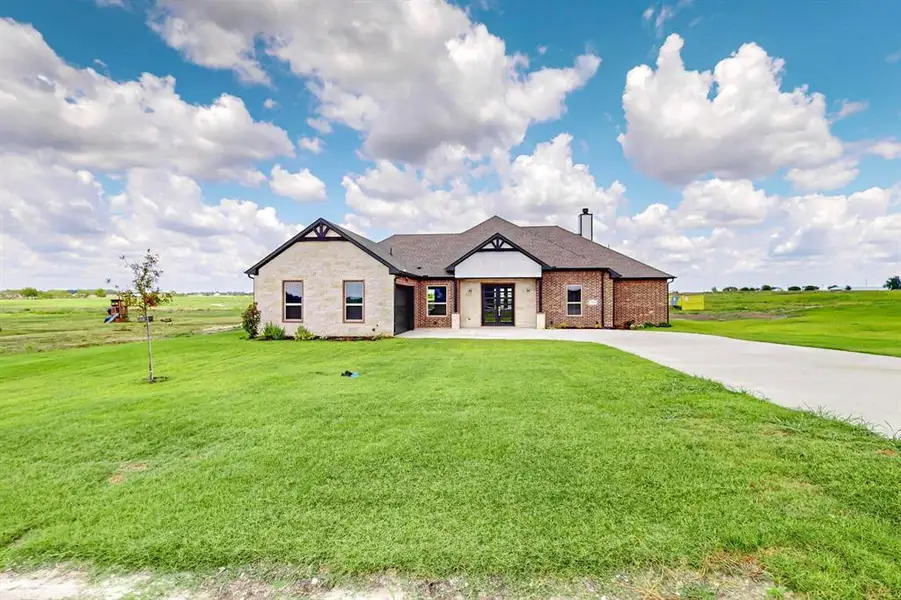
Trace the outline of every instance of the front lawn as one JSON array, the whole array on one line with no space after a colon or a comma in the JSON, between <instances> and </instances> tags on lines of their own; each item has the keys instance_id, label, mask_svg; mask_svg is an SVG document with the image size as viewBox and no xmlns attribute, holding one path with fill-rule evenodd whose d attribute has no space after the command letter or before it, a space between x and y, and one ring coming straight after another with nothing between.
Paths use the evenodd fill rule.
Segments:
<instances>
[{"instance_id":1,"label":"front lawn","mask_svg":"<svg viewBox=\"0 0 901 600\"><path fill-rule=\"evenodd\" d=\"M75 561L132 569L191 570L254 564L308 565L334 573L361 574L392 571L413 577L498 576L511 581L540 577L608 576L622 570L667 566L700 568L716 556L738 556L761 563L782 585L824 597L901 597L901 445L857 428L769 404L600 345L527 341L395 340L372 342L247 342L232 334L163 340L155 346L159 374L170 378L153 386L142 382L145 348L132 344L0 357L0 566ZM345 369L361 373L355 380L338 376Z\"/></svg>"}]
</instances>

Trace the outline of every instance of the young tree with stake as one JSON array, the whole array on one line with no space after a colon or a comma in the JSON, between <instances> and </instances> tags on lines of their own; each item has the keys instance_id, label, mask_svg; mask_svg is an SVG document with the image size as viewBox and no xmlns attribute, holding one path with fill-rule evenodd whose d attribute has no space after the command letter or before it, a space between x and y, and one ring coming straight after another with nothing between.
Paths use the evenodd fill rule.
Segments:
<instances>
[{"instance_id":1,"label":"young tree with stake","mask_svg":"<svg viewBox=\"0 0 901 600\"><path fill-rule=\"evenodd\" d=\"M149 383L155 382L153 362L151 327L147 312L154 307L170 303L174 297L171 293L161 292L159 288L159 280L163 272L159 267L159 255L148 249L140 261L129 262L123 254L120 258L128 269L132 272L132 278L129 288L123 289L116 287L122 302L125 306L138 308L143 316L148 350Z\"/></svg>"}]
</instances>

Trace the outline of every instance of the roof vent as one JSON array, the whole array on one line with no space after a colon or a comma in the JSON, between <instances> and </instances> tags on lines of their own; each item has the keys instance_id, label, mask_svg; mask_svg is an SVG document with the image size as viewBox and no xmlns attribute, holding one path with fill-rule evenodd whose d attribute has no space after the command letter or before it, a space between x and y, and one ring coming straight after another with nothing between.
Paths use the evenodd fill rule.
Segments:
<instances>
[{"instance_id":1,"label":"roof vent","mask_svg":"<svg viewBox=\"0 0 901 600\"><path fill-rule=\"evenodd\" d=\"M582 213L578 216L579 222L579 234L584 238L593 241L593 215L590 213L588 208L583 208Z\"/></svg>"}]
</instances>

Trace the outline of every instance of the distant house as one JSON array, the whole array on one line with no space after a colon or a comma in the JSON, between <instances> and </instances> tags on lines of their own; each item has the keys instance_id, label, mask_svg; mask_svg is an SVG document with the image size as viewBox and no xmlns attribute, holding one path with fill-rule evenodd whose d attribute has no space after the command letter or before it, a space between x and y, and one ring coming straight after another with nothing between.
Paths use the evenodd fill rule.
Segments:
<instances>
[{"instance_id":1,"label":"distant house","mask_svg":"<svg viewBox=\"0 0 901 600\"><path fill-rule=\"evenodd\" d=\"M668 286L673 276L592 241L592 215L585 208L579 218L579 235L557 226L519 226L495 216L463 232L452 234L397 234L377 243L320 218L246 271L253 280L254 294L263 322L281 324L289 335L300 325L321 336L367 336L399 333L415 328L526 327L613 328L648 322L668 322Z\"/></svg>"}]
</instances>

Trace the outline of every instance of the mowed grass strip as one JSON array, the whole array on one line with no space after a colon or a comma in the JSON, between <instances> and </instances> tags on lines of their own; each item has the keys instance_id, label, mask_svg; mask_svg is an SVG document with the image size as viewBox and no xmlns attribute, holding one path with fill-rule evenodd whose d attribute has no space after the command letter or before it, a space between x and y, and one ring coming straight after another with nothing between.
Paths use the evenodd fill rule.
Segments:
<instances>
[{"instance_id":1,"label":"mowed grass strip","mask_svg":"<svg viewBox=\"0 0 901 600\"><path fill-rule=\"evenodd\" d=\"M413 577L497 575L512 581L536 577L606 576L624 570L673 565L699 568L724 552L757 558L784 585L822 597L901 596L901 444L848 425L784 409L596 344L523 341L395 340L372 342L248 342L233 334L163 340L156 345L158 373L170 379L155 385L141 383L146 349L133 344L1 357L0 371L0 566L76 561L131 569L200 570L221 566L263 564L307 565L349 575L394 571ZM360 371L356 380L338 376L344 369Z\"/></svg>"},{"instance_id":2,"label":"mowed grass strip","mask_svg":"<svg viewBox=\"0 0 901 600\"><path fill-rule=\"evenodd\" d=\"M705 294L705 312L683 314L671 310L672 331L710 334L750 340L852 351L901 357L901 292L877 291L853 292L746 292Z\"/></svg>"}]
</instances>

